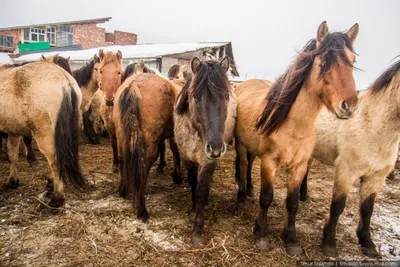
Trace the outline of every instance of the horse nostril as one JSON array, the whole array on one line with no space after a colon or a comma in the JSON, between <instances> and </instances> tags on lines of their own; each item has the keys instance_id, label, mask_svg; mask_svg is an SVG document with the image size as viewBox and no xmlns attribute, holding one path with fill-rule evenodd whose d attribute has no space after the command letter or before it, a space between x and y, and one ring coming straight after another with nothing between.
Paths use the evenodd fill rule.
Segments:
<instances>
[{"instance_id":1,"label":"horse nostril","mask_svg":"<svg viewBox=\"0 0 400 267\"><path fill-rule=\"evenodd\" d=\"M221 151L220 155L221 153L221 157L222 156L226 153L227 147L225 142L224 141Z\"/></svg>"},{"instance_id":2,"label":"horse nostril","mask_svg":"<svg viewBox=\"0 0 400 267\"><path fill-rule=\"evenodd\" d=\"M213 151L211 145L208 143L207 142L206 149L206 153L211 154Z\"/></svg>"},{"instance_id":3,"label":"horse nostril","mask_svg":"<svg viewBox=\"0 0 400 267\"><path fill-rule=\"evenodd\" d=\"M343 101L341 104L340 108L342 109L340 110L347 111L349 107L346 101Z\"/></svg>"}]
</instances>

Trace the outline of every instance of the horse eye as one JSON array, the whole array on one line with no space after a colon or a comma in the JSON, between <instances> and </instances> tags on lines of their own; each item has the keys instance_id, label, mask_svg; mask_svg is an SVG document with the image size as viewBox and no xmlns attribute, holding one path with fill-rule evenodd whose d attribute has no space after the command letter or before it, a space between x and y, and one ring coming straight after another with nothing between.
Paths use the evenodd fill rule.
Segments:
<instances>
[{"instance_id":1,"label":"horse eye","mask_svg":"<svg viewBox=\"0 0 400 267\"><path fill-rule=\"evenodd\" d=\"M120 73L122 72L118 71L118 75L122 74Z\"/></svg>"},{"instance_id":2,"label":"horse eye","mask_svg":"<svg viewBox=\"0 0 400 267\"><path fill-rule=\"evenodd\" d=\"M102 71L100 71L100 74L102 74Z\"/></svg>"},{"instance_id":3,"label":"horse eye","mask_svg":"<svg viewBox=\"0 0 400 267\"><path fill-rule=\"evenodd\" d=\"M98 71L98 69L96 68L93 69L96 71Z\"/></svg>"}]
</instances>

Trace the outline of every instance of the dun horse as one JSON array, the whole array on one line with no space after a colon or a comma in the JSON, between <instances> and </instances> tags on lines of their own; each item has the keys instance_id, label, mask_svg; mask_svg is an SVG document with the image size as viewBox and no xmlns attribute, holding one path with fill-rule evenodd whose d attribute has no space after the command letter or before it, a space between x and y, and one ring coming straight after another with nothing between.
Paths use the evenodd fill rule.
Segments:
<instances>
[{"instance_id":1,"label":"dun horse","mask_svg":"<svg viewBox=\"0 0 400 267\"><path fill-rule=\"evenodd\" d=\"M329 33L327 25L324 21L318 28L317 38L310 41L300 53L284 74L274 83L256 80L247 81L237 87L236 92L238 99L238 114L236 127L237 177L239 187L238 201L244 200L246 195L245 177L249 173L247 155L251 157L261 156L261 177L260 208L259 215L255 224L254 233L258 249L265 251L270 249L267 233L267 218L268 210L273 199L273 187L277 168L288 168L286 205L284 220L284 239L288 254L301 254L302 250L296 236L295 221L298 205L299 187L307 168L307 162L312 152L315 142L315 122L319 113L324 105L340 119L351 118L357 103L357 94L353 77L353 65L355 58L352 46L358 33L358 23L345 33L335 32Z\"/></svg>"},{"instance_id":2,"label":"dun horse","mask_svg":"<svg viewBox=\"0 0 400 267\"><path fill-rule=\"evenodd\" d=\"M194 58L191 63L191 67L193 75L192 79L188 82L179 94L174 113L174 132L176 143L179 149L180 154L188 172L188 178L192 193L192 212L196 213L194 221L194 231L192 241L193 245L203 245L207 243L204 233L204 209L209 196L210 186L219 158L225 154L227 148L226 145L233 137L236 115L236 100L226 74L229 68L229 60L226 56L221 62L215 61L208 61L202 62L198 58Z\"/></svg>"},{"instance_id":3,"label":"dun horse","mask_svg":"<svg viewBox=\"0 0 400 267\"><path fill-rule=\"evenodd\" d=\"M64 69L66 71L72 76L72 72L69 63L69 58L65 58L58 55L53 56L45 58L42 54L42 61L53 63ZM31 166L32 167L36 167L37 163L36 157L33 151L32 144L32 137L30 136L23 136L23 141L25 145L26 151L26 158ZM7 138L7 134L3 132L2 132L0 136L0 147L2 143L2 137L3 137ZM21 65L20 66L32 63L33 62L26 62ZM18 67L19 65L15 65L13 66Z\"/></svg>"},{"instance_id":4,"label":"dun horse","mask_svg":"<svg viewBox=\"0 0 400 267\"><path fill-rule=\"evenodd\" d=\"M85 182L82 176L79 165L78 138L79 125L78 124L79 108L81 100L81 93L77 83L68 73L54 64L43 62L37 62L19 67L4 68L0 72L0 112L2 116L0 123L0 129L8 134L8 152L11 163L9 180L8 184L12 189L19 186L17 167L20 136L33 136L38 144L39 149L46 157L51 168L52 188L44 196L47 203L51 206L58 206L64 203L64 183L80 188L85 187Z\"/></svg>"},{"instance_id":5,"label":"dun horse","mask_svg":"<svg viewBox=\"0 0 400 267\"><path fill-rule=\"evenodd\" d=\"M173 107L176 97L175 89L169 81L155 74L149 73L144 73L137 75L133 75L126 79L119 89L115 98L115 104L113 117L115 124L115 129L118 145L119 172L121 177L120 192L121 196L132 195L136 206L137 214L137 218L146 221L149 216L145 204L145 192L149 170L157 158L159 146L158 145L162 140L173 137L172 127L168 127L172 122Z\"/></svg>"},{"instance_id":6,"label":"dun horse","mask_svg":"<svg viewBox=\"0 0 400 267\"><path fill-rule=\"evenodd\" d=\"M370 257L377 257L378 255L375 245L371 239L370 228L370 222L376 197L383 185L386 177L393 168L398 156L398 147L400 140L400 121L398 111L400 107L400 60L384 72L372 85L368 90L366 94L360 97L358 107L351 121L339 121L325 111L320 114L317 120L317 142L312 156L324 163L336 167L332 201L329 219L323 230L323 253L328 256L337 256L336 241L336 226L340 215L344 210L346 199L351 187L356 179L361 179L360 196L360 219L357 234L363 253ZM304 179L301 190L303 200L306 195L306 179Z\"/></svg>"}]
</instances>

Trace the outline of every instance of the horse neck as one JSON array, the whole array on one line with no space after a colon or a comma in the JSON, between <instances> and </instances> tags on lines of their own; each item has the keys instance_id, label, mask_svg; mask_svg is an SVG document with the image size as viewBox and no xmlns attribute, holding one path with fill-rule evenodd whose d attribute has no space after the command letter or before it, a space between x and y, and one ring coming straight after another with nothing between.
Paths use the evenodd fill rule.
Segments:
<instances>
[{"instance_id":1,"label":"horse neck","mask_svg":"<svg viewBox=\"0 0 400 267\"><path fill-rule=\"evenodd\" d=\"M361 97L357 109L359 110L355 115L359 117L358 120L362 121L365 130L366 130L372 135L374 135L380 138L398 139L400 138L400 127L398 95L397 90L391 90L387 87L386 91L378 92L374 94L367 93L367 94Z\"/></svg>"},{"instance_id":2,"label":"horse neck","mask_svg":"<svg viewBox=\"0 0 400 267\"><path fill-rule=\"evenodd\" d=\"M298 95L290 110L287 120L291 128L296 129L295 131L296 135L301 135L298 137L306 136L315 135L315 130L316 120L320 112L323 107L323 104L321 100L318 96L316 92L317 91L314 85L309 85L305 84L300 90Z\"/></svg>"}]
</instances>

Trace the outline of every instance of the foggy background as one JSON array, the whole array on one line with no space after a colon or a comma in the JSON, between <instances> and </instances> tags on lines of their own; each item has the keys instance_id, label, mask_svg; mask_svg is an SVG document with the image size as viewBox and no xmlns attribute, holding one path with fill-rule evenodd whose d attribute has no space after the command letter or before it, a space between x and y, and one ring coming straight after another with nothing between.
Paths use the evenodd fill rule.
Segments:
<instances>
[{"instance_id":1,"label":"foggy background","mask_svg":"<svg viewBox=\"0 0 400 267\"><path fill-rule=\"evenodd\" d=\"M88 1L80 0L57 1L41 0L0 0L0 27L86 19L111 16L112 21L99 25L109 31L116 30L132 32L138 34L138 44L154 43L204 42L231 41L235 58L241 77L249 79L255 77L273 80L281 74L308 40L316 37L317 28L322 21L326 20L330 30L346 30L356 23L360 23L360 31L354 47L358 54L356 66L362 70L354 72L358 90L365 89L393 62L394 57L400 54L400 1L395 0L355 1L345 0L328 1L245 1L213 0L191 1L187 0L153 1L92 0Z\"/></svg>"}]
</instances>

